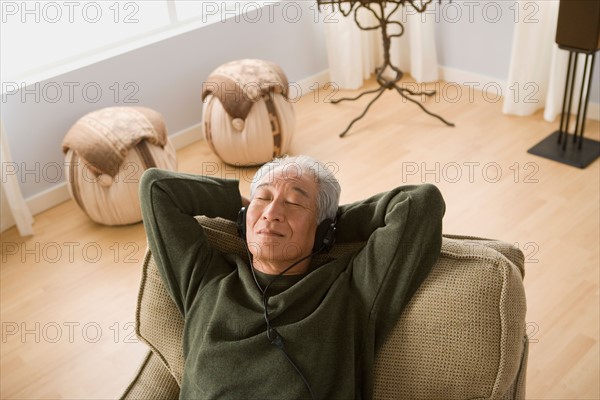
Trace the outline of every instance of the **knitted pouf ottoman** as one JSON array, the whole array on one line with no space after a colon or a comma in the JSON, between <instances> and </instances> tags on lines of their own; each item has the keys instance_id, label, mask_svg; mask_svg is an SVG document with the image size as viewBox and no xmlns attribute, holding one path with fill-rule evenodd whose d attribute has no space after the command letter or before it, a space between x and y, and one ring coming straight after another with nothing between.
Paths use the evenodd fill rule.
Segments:
<instances>
[{"instance_id":1,"label":"knitted pouf ottoman","mask_svg":"<svg viewBox=\"0 0 600 400\"><path fill-rule=\"evenodd\" d=\"M243 59L225 64L213 71L203 85L202 98L204 102L203 113L203 135L216 155L227 164L242 166L249 166L262 164L287 152L295 129L295 115L293 105L288 99L288 79L278 65L267 61L252 59Z\"/></svg>"},{"instance_id":2,"label":"knitted pouf ottoman","mask_svg":"<svg viewBox=\"0 0 600 400\"><path fill-rule=\"evenodd\" d=\"M109 107L92 112L79 119L68 132L63 141L62 146L66 163L66 174L70 194L77 204L93 221L106 225L121 225L135 223L142 220L138 192L140 177L145 170L151 167L173 170L177 169L176 152L168 137L162 116L156 111L142 107Z\"/></svg>"}]
</instances>

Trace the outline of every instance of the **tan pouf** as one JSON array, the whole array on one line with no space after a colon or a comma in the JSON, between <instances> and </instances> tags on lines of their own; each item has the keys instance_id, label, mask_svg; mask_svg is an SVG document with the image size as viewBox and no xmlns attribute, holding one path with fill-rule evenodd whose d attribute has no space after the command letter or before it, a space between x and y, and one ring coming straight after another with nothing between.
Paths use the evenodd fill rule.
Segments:
<instances>
[{"instance_id":1,"label":"tan pouf","mask_svg":"<svg viewBox=\"0 0 600 400\"><path fill-rule=\"evenodd\" d=\"M66 171L69 193L79 206L93 221L107 225L122 225L141 222L141 214L138 190L141 175L147 168L156 167L172 170L177 170L176 152L168 137L163 117L157 112L146 107L109 107L88 114L78 120L65 136L62 146L65 153Z\"/></svg>"},{"instance_id":2,"label":"tan pouf","mask_svg":"<svg viewBox=\"0 0 600 400\"><path fill-rule=\"evenodd\" d=\"M287 152L295 129L295 114L293 104L288 99L288 79L278 65L267 61L252 59L245 59L231 62L223 65L212 72L203 86L202 98L204 102L203 113L203 136L218 157L229 165L248 166L263 164Z\"/></svg>"}]
</instances>

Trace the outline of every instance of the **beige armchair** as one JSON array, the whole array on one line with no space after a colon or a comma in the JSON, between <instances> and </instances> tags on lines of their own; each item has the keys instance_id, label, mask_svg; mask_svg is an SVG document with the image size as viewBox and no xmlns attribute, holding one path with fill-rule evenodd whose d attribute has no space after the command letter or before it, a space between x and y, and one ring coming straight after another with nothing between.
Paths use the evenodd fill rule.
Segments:
<instances>
[{"instance_id":1,"label":"beige armchair","mask_svg":"<svg viewBox=\"0 0 600 400\"><path fill-rule=\"evenodd\" d=\"M441 257L429 275L403 311L395 327L376 357L374 399L524 399L528 344L525 322L526 304L522 281L524 274L524 259L521 251L506 243L492 240L444 235ZM136 315L136 331L139 338L148 344L150 350L136 376L123 394L122 399L177 399L183 370L182 337L183 320L165 290L151 254L146 252ZM197 217L206 232L209 240L220 251L227 253L245 254L233 221ZM362 245L358 243L337 243L328 257L337 257Z\"/></svg>"}]
</instances>

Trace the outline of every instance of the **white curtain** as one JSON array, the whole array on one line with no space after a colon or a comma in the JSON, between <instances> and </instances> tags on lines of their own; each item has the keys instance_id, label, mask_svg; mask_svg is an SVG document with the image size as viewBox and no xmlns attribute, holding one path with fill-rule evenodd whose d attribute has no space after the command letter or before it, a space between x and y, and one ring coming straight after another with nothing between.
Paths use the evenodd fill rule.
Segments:
<instances>
[{"instance_id":1,"label":"white curtain","mask_svg":"<svg viewBox=\"0 0 600 400\"><path fill-rule=\"evenodd\" d=\"M567 51L559 49L555 41L559 4L559 0L544 0L532 2L531 0L518 0L523 4L518 7L522 10L536 10L534 16L530 18L521 15L515 27L509 73L503 107L503 113L522 116L534 114L539 109L544 108L544 119L551 122L562 112L562 106L569 55ZM580 58L577 69L574 94L579 92L583 71L583 58ZM578 96L574 95L572 110L576 110L578 106Z\"/></svg>"},{"instance_id":2,"label":"white curtain","mask_svg":"<svg viewBox=\"0 0 600 400\"><path fill-rule=\"evenodd\" d=\"M418 82L433 82L439 80L439 70L436 47L435 36L435 21L430 15L426 18L421 18L421 16L415 12L411 12L402 18L406 20L405 27L405 33L400 38L392 39L391 54L391 60L393 64L399 67L402 71L407 72Z\"/></svg>"},{"instance_id":3,"label":"white curtain","mask_svg":"<svg viewBox=\"0 0 600 400\"><path fill-rule=\"evenodd\" d=\"M25 201L22 196L17 178L12 169L8 171L10 165L12 165L12 159L5 134L2 122L0 120L0 158L3 165L6 173L2 180L0 189L0 196L2 199L2 214L10 211L21 236L33 235L32 223L33 218L29 209ZM4 224L2 228L5 229L10 226L4 219L8 215L3 215ZM5 204L8 204L8 210L5 209Z\"/></svg>"},{"instance_id":4,"label":"white curtain","mask_svg":"<svg viewBox=\"0 0 600 400\"><path fill-rule=\"evenodd\" d=\"M330 80L343 89L356 89L362 86L364 80L369 78L376 68L383 63L383 48L380 29L366 31L359 29L355 22L353 12L346 18L338 11L332 12L329 7L324 7L323 11L326 16L325 27L330 75ZM391 43L390 58L391 62L405 73L409 73L418 82L427 82L439 80L437 56L435 45L435 21L431 18L421 19L421 15L412 10L398 10L394 15L394 20L401 22L405 29L404 34L399 38L393 38ZM362 9L359 13L359 20L362 26L373 26L378 22L369 11ZM392 26L389 31L396 34L399 28Z\"/></svg>"}]
</instances>

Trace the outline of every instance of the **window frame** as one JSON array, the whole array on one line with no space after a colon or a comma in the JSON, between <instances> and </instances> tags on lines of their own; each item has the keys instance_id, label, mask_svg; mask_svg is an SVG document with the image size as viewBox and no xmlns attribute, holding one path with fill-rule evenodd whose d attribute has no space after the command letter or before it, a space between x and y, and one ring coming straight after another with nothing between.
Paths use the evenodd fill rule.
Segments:
<instances>
[{"instance_id":1,"label":"window frame","mask_svg":"<svg viewBox=\"0 0 600 400\"><path fill-rule=\"evenodd\" d=\"M105 60L152 44L221 22L222 23L233 18L238 18L246 12L264 8L268 6L282 2L284 0L254 0L250 1L238 0L202 0L222 5L227 3L244 4L235 14L230 11L223 15L222 9L217 10L221 15L214 18L206 18L206 16L200 15L185 19L178 17L176 2L185 0L159 0L166 2L169 18L169 23L159 28L155 28L148 31L130 36L121 40L114 41L87 51L77 53L59 60L42 63L20 74L0 77L2 95L8 86L4 83L18 84L18 86L28 86ZM249 10L244 8L249 3L257 6ZM125 3L140 3L140 0L132 0Z\"/></svg>"}]
</instances>

